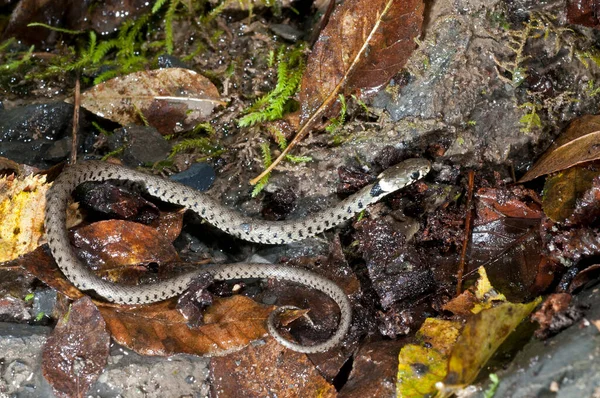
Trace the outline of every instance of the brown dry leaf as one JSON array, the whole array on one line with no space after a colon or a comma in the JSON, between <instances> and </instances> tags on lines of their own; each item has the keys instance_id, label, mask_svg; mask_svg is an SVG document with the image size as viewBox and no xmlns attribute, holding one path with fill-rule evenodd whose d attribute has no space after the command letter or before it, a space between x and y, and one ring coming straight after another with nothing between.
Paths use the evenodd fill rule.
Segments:
<instances>
[{"instance_id":1,"label":"brown dry leaf","mask_svg":"<svg viewBox=\"0 0 600 398\"><path fill-rule=\"evenodd\" d=\"M83 297L72 305L66 314L60 320L44 346L42 354L42 369L44 377L48 380L57 396L62 397L84 397L89 388L97 379L106 365L109 353L110 337L106 330L106 325L100 313L89 297Z\"/></svg>"},{"instance_id":2,"label":"brown dry leaf","mask_svg":"<svg viewBox=\"0 0 600 398\"><path fill-rule=\"evenodd\" d=\"M392 341L387 340L383 341L370 342L363 345L355 355L350 375L348 381L343 387L338 396L340 398L389 397L393 397L395 393L395 385L389 382L396 377L398 358L397 354L405 343L404 341Z\"/></svg>"},{"instance_id":3,"label":"brown dry leaf","mask_svg":"<svg viewBox=\"0 0 600 398\"><path fill-rule=\"evenodd\" d=\"M46 199L45 197L48 186L44 176L29 176L22 178L11 176L0 178L0 262L8 261L16 258L37 248L44 235L43 231L44 212Z\"/></svg>"},{"instance_id":4,"label":"brown dry leaf","mask_svg":"<svg viewBox=\"0 0 600 398\"><path fill-rule=\"evenodd\" d=\"M600 175L599 171L588 170L586 167L574 167L547 178L544 185L543 206L544 213L554 222L563 222L572 215L577 206L577 202L582 198L584 194L592 188L594 179Z\"/></svg>"},{"instance_id":5,"label":"brown dry leaf","mask_svg":"<svg viewBox=\"0 0 600 398\"><path fill-rule=\"evenodd\" d=\"M85 263L93 269L111 273L111 279L115 280L120 275L124 268L134 265L154 263L160 264L178 261L179 257L170 240L154 228L139 223L122 220L104 220L78 229L72 232L71 239L73 246L77 251L80 258L84 259Z\"/></svg>"},{"instance_id":6,"label":"brown dry leaf","mask_svg":"<svg viewBox=\"0 0 600 398\"><path fill-rule=\"evenodd\" d=\"M564 170L578 164L594 160L600 159L600 116L594 115L586 115L571 122L568 127L524 176L518 181L521 183L532 180L540 176L554 172Z\"/></svg>"},{"instance_id":7,"label":"brown dry leaf","mask_svg":"<svg viewBox=\"0 0 600 398\"><path fill-rule=\"evenodd\" d=\"M494 286L503 292L513 301L520 301L530 299L541 291L545 286L538 286L538 282L542 282L540 273L546 270L546 259L542 250L544 246L539 232L540 220L536 219L510 218L506 217L473 228L472 239L469 257L468 271L484 266Z\"/></svg>"},{"instance_id":8,"label":"brown dry leaf","mask_svg":"<svg viewBox=\"0 0 600 398\"><path fill-rule=\"evenodd\" d=\"M159 355L163 356L184 353L199 355L222 355L245 346L254 340L262 337L267 333L266 320L274 307L261 305L246 297L240 295L222 299L215 299L213 305L204 312L204 325L197 328L190 328L186 320L176 308L176 300L173 299L140 307L112 306L100 306L100 310L114 339L119 343L143 355Z\"/></svg>"},{"instance_id":9,"label":"brown dry leaf","mask_svg":"<svg viewBox=\"0 0 600 398\"><path fill-rule=\"evenodd\" d=\"M416 46L414 39L421 33L424 5L422 0L347 0L334 11L327 25L321 33L308 59L306 70L301 84L300 97L301 112L300 119L300 128L295 137L281 154L262 174L251 181L254 185L265 175L269 173L306 135L319 122L322 117L326 117L340 94L344 94L363 89L374 89L383 85L403 67Z\"/></svg>"},{"instance_id":10,"label":"brown dry leaf","mask_svg":"<svg viewBox=\"0 0 600 398\"><path fill-rule=\"evenodd\" d=\"M541 219L543 215L541 207L541 201L535 191L526 189L519 186L515 186L507 188L480 188L476 193L477 218L475 223L483 224L497 220L505 217L520 218Z\"/></svg>"},{"instance_id":11,"label":"brown dry leaf","mask_svg":"<svg viewBox=\"0 0 600 398\"><path fill-rule=\"evenodd\" d=\"M306 355L286 349L274 340L270 338L265 345L248 347L242 351L225 357L211 359L211 396L216 398L221 397L251 398L276 396L283 398L308 397L336 397L335 388L322 377Z\"/></svg>"},{"instance_id":12,"label":"brown dry leaf","mask_svg":"<svg viewBox=\"0 0 600 398\"><path fill-rule=\"evenodd\" d=\"M81 105L96 115L109 119L122 125L141 124L140 112L149 123L164 135L187 130L191 128L208 117L216 106L225 104L221 100L217 89L207 78L191 70L180 68L170 68L147 71L143 71L112 79L95 86L81 95Z\"/></svg>"}]
</instances>

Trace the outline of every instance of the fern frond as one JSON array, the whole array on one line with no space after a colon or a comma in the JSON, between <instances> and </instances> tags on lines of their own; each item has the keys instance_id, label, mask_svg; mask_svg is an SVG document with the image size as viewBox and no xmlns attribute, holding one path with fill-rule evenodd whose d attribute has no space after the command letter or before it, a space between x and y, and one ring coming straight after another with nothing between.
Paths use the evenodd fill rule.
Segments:
<instances>
[{"instance_id":1,"label":"fern frond","mask_svg":"<svg viewBox=\"0 0 600 398\"><path fill-rule=\"evenodd\" d=\"M180 0L171 0L169 6L165 15L165 45L167 54L173 54L173 43L174 39L173 32L173 23L176 9L179 4Z\"/></svg>"},{"instance_id":2,"label":"fern frond","mask_svg":"<svg viewBox=\"0 0 600 398\"><path fill-rule=\"evenodd\" d=\"M304 70L304 60L302 53L299 49L295 49L288 53L281 49L277 57L278 62L277 67L277 83L273 90L255 101L253 105L245 111L246 115L237 122L240 127L247 127L259 123L280 119L283 115L292 97L298 89Z\"/></svg>"},{"instance_id":3,"label":"fern frond","mask_svg":"<svg viewBox=\"0 0 600 398\"><path fill-rule=\"evenodd\" d=\"M270 166L272 162L272 158L270 148L268 143L264 143L260 146L262 154L263 166L266 168ZM253 198L257 196L265 187L268 183L269 177L270 177L270 173L262 178L254 187L251 194Z\"/></svg>"},{"instance_id":4,"label":"fern frond","mask_svg":"<svg viewBox=\"0 0 600 398\"><path fill-rule=\"evenodd\" d=\"M152 14L156 14L168 0L156 0L155 3L152 8L151 12Z\"/></svg>"}]
</instances>

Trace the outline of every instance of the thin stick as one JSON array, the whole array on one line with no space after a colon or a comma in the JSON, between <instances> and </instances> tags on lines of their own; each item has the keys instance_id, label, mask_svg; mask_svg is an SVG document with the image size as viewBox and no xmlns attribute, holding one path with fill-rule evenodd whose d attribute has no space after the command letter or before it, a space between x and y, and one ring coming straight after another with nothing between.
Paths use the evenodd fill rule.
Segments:
<instances>
[{"instance_id":1,"label":"thin stick","mask_svg":"<svg viewBox=\"0 0 600 398\"><path fill-rule=\"evenodd\" d=\"M462 283L464 274L466 259L467 252L469 243L471 239L471 225L472 213L471 204L473 195L474 187L474 172L471 170L468 175L468 190L466 206L466 210L465 223L463 244L459 266L457 273L457 295L461 294L462 290Z\"/></svg>"},{"instance_id":2,"label":"thin stick","mask_svg":"<svg viewBox=\"0 0 600 398\"><path fill-rule=\"evenodd\" d=\"M73 125L72 130L72 143L70 161L71 165L75 164L77 159L77 150L78 146L77 144L77 140L79 125L80 98L80 85L79 76L78 74L75 86L74 101Z\"/></svg>"}]
</instances>

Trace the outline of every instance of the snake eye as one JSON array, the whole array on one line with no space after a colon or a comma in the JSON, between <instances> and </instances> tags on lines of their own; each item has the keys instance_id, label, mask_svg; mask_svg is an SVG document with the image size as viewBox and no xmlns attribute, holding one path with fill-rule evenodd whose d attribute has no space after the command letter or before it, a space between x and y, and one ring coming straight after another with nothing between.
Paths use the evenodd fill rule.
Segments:
<instances>
[{"instance_id":1,"label":"snake eye","mask_svg":"<svg viewBox=\"0 0 600 398\"><path fill-rule=\"evenodd\" d=\"M421 174L419 171L414 171L411 175L412 180L416 180L420 179L422 175Z\"/></svg>"}]
</instances>

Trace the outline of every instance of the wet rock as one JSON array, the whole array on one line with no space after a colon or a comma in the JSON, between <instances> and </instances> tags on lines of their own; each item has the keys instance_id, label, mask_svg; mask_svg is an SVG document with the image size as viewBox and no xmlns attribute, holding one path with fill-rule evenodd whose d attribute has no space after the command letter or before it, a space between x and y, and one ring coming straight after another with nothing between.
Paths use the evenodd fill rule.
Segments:
<instances>
[{"instance_id":1,"label":"wet rock","mask_svg":"<svg viewBox=\"0 0 600 398\"><path fill-rule=\"evenodd\" d=\"M178 182L191 187L199 191L205 191L209 189L216 177L214 168L207 163L194 163L190 168L180 173L171 176L170 178L174 181Z\"/></svg>"},{"instance_id":2,"label":"wet rock","mask_svg":"<svg viewBox=\"0 0 600 398\"><path fill-rule=\"evenodd\" d=\"M40 139L55 140L63 137L71 128L73 113L73 105L62 102L56 102L54 103L29 105L8 110L0 110L0 144L9 141L14 141L27 142Z\"/></svg>"},{"instance_id":3,"label":"wet rock","mask_svg":"<svg viewBox=\"0 0 600 398\"><path fill-rule=\"evenodd\" d=\"M133 167L137 167L143 165L152 164L158 161L165 159L169 153L171 146L155 128L143 126L130 126L119 129L112 135L108 139L108 144L110 151L122 151L121 157L126 166Z\"/></svg>"}]
</instances>

